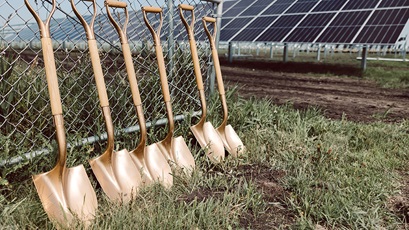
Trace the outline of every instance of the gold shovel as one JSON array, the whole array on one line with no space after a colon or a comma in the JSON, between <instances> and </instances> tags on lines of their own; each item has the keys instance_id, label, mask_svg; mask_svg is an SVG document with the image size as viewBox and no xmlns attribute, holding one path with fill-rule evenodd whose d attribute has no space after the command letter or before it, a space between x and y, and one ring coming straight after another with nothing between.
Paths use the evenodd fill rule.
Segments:
<instances>
[{"instance_id":1,"label":"gold shovel","mask_svg":"<svg viewBox=\"0 0 409 230\"><path fill-rule=\"evenodd\" d=\"M228 115L228 110L226 100L224 87L218 54L217 49L215 45L216 28L216 19L209 17L203 17L202 19L203 25L209 40L211 48L214 67L216 74L218 89L223 110L223 120L220 126L216 128L216 129L220 136L223 142L226 149L229 153L235 157L239 156L241 154L245 151L245 147L237 134L231 125L227 125ZM213 23L213 36L210 32L207 26L207 23Z\"/></svg>"},{"instance_id":2,"label":"gold shovel","mask_svg":"<svg viewBox=\"0 0 409 230\"><path fill-rule=\"evenodd\" d=\"M75 216L83 221L88 222L94 218L97 207L97 201L95 192L84 169L83 165L67 168L66 163L67 153L66 144L66 140L61 101L53 50L49 27L50 27L50 20L56 8L56 1L52 0L52 9L48 17L44 23L36 12L31 6L27 0L25 0L25 4L38 23L40 30L44 62L51 107L56 132L56 136L58 147L58 156L57 163L51 171L33 176L33 180L43 206L50 219L56 221L62 226L69 227Z\"/></svg>"},{"instance_id":3,"label":"gold shovel","mask_svg":"<svg viewBox=\"0 0 409 230\"><path fill-rule=\"evenodd\" d=\"M114 152L114 129L109 106L107 92L96 42L93 27L96 16L96 0L83 0L85 1L92 2L94 14L89 25L79 13L75 5L74 0L71 0L71 5L74 12L82 24L86 32L91 59L100 103L105 121L107 134L107 149L102 155L89 161L92 169L103 190L111 200L127 203L127 202L134 198L138 189L142 183L141 175L137 167L134 163L129 153L126 149Z\"/></svg>"},{"instance_id":4,"label":"gold shovel","mask_svg":"<svg viewBox=\"0 0 409 230\"><path fill-rule=\"evenodd\" d=\"M112 0L106 0L105 3L108 17L116 30L120 38L126 67L134 104L138 118L140 130L140 139L139 144L130 154L135 163L142 172L142 181L147 185L153 182L158 181L166 187L171 187L173 183L173 177L171 173L171 169L166 159L162 154L159 148L156 144L146 145L147 136L146 125L142 107L142 103L139 90L130 48L126 34L127 26L129 19L129 17L126 3ZM123 8L125 12L125 20L122 27L115 21L110 11L109 7L116 8Z\"/></svg>"},{"instance_id":5,"label":"gold shovel","mask_svg":"<svg viewBox=\"0 0 409 230\"><path fill-rule=\"evenodd\" d=\"M144 20L154 39L155 48L157 59L162 91L166 108L168 121L169 129L167 136L161 141L157 143L165 158L174 163L179 167L183 169L186 173L190 174L194 170L195 166L195 162L193 157L190 151L185 142L183 137L173 137L174 129L174 123L171 102L167 77L161 43L160 42L160 32L162 25L163 20L162 9L157 7L151 7L147 6L142 8L144 16ZM151 26L147 17L147 13L159 14L160 18L159 25L155 31L152 26Z\"/></svg>"},{"instance_id":6,"label":"gold shovel","mask_svg":"<svg viewBox=\"0 0 409 230\"><path fill-rule=\"evenodd\" d=\"M202 110L201 118L197 124L190 127L194 135L202 148L207 149L207 155L212 162L218 163L222 161L225 156L225 152L222 140L211 123L206 121L207 109L206 104L206 100L202 77L195 39L193 30L195 21L194 11L194 7L189 5L183 4L179 4L179 11L180 17L187 31L189 39L191 53L194 66L194 71L196 79L197 87L199 91L200 98ZM190 26L184 16L184 11L191 11L191 19Z\"/></svg>"}]
</instances>

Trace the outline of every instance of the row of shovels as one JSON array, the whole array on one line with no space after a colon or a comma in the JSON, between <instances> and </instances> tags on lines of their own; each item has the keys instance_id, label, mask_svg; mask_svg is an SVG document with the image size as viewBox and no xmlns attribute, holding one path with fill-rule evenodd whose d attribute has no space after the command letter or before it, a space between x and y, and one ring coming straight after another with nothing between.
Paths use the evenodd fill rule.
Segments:
<instances>
[{"instance_id":1,"label":"row of shovels","mask_svg":"<svg viewBox=\"0 0 409 230\"><path fill-rule=\"evenodd\" d=\"M89 23L84 18L78 11L75 2L71 0L72 9L85 29L99 100L106 126L107 136L107 147L105 152L100 156L89 161L93 172L101 187L110 200L125 203L135 198L139 188L158 182L168 189L173 183L172 173L183 172L190 175L195 167L194 158L186 144L183 137L174 137L174 123L170 96L163 53L160 39L160 35L163 19L161 8L153 7L142 7L145 22L153 37L157 60L162 92L166 108L169 129L166 138L157 143L147 145L147 134L144 114L131 52L126 33L129 18L126 3L112 0L104 0L107 14L120 39L124 60L133 100L140 128L139 144L133 151L124 150L114 151L114 130L106 87L93 28L96 16L96 0L81 0L90 2L94 13ZM33 180L44 208L50 219L64 225L68 225L73 220L77 218L87 223L94 218L97 207L97 198L83 165L67 168L66 164L67 154L65 133L61 101L53 50L49 27L51 18L56 9L56 0L52 0L52 8L49 15L45 21L41 20L38 14L31 6L27 0L24 1L39 25L47 81L51 107L58 146L58 158L57 163L51 171L33 176ZM206 150L206 154L212 162L217 163L223 161L226 149L230 155L235 157L243 153L244 145L232 127L227 124L228 114L223 82L215 43L216 25L216 19L207 16L202 19L205 31L209 39L223 111L223 122L218 128L214 128L212 124L206 121L206 101L199 61L193 30L194 20L194 7L189 5L181 4L179 8L180 17L188 33L194 68L194 72L200 97L202 112L200 122L190 128L201 147ZM110 11L123 10L126 18L123 23L116 22ZM153 14L157 16L150 19L157 19L155 29L146 14ZM191 12L191 20L190 25L185 18L186 12ZM207 26L210 22L214 26L212 35Z\"/></svg>"}]
</instances>

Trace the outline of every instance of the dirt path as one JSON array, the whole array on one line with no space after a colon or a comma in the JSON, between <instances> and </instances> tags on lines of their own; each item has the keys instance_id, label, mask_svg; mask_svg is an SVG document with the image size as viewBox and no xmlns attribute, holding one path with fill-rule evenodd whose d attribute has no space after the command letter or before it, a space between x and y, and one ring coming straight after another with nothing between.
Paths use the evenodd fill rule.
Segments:
<instances>
[{"instance_id":1,"label":"dirt path","mask_svg":"<svg viewBox=\"0 0 409 230\"><path fill-rule=\"evenodd\" d=\"M283 72L279 69L269 68L267 63L259 63L246 66L241 63L240 64L228 65L223 62L222 67L223 77L227 84L237 84L239 87L239 94L245 97L266 97L270 98L277 104L283 104L289 102L293 103L294 107L298 109L304 109L310 106L316 106L322 109L327 117L334 119L341 119L343 115L349 120L355 121L368 122L379 120L391 122L395 122L405 118L409 118L409 90L401 90L380 88L374 82L361 79L357 77L323 77L307 73L294 73ZM294 65L295 71L297 72L297 65Z\"/></svg>"}]
</instances>

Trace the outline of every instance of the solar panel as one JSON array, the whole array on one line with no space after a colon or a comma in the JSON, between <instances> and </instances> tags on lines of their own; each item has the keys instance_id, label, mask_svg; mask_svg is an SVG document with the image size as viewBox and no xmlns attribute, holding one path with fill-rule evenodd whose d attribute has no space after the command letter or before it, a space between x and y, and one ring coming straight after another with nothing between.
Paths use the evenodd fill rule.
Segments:
<instances>
[{"instance_id":1,"label":"solar panel","mask_svg":"<svg viewBox=\"0 0 409 230\"><path fill-rule=\"evenodd\" d=\"M356 1L357 0L353 1L349 1L344 8L344 10L359 9L367 9L374 8L379 2L380 1L370 0L362 0Z\"/></svg>"},{"instance_id":2,"label":"solar panel","mask_svg":"<svg viewBox=\"0 0 409 230\"><path fill-rule=\"evenodd\" d=\"M287 12L285 13L298 13L307 12L309 11L316 5L318 1L307 1L303 2L297 2L289 8Z\"/></svg>"},{"instance_id":3,"label":"solar panel","mask_svg":"<svg viewBox=\"0 0 409 230\"><path fill-rule=\"evenodd\" d=\"M409 0L389 0L385 1L382 1L379 6L380 7L394 7L405 6L409 6Z\"/></svg>"},{"instance_id":4,"label":"solar panel","mask_svg":"<svg viewBox=\"0 0 409 230\"><path fill-rule=\"evenodd\" d=\"M337 11L344 5L347 0L323 0L325 1L321 1L313 10L313 12L324 12L333 11Z\"/></svg>"},{"instance_id":5,"label":"solar panel","mask_svg":"<svg viewBox=\"0 0 409 230\"><path fill-rule=\"evenodd\" d=\"M286 41L291 42L313 42L314 40L320 33L325 27L334 15L336 13L328 13L326 14L311 14L306 17L299 25L286 39Z\"/></svg>"},{"instance_id":6,"label":"solar panel","mask_svg":"<svg viewBox=\"0 0 409 230\"><path fill-rule=\"evenodd\" d=\"M260 0L256 1L244 0L237 0L224 2L231 6L223 15L223 26L221 32L221 41L278 42L291 42L332 43L354 44L358 43L373 44L395 44L401 36L407 36L402 34L404 29L409 31L409 0L269 0Z\"/></svg>"},{"instance_id":7,"label":"solar panel","mask_svg":"<svg viewBox=\"0 0 409 230\"><path fill-rule=\"evenodd\" d=\"M280 14L284 12L291 4L287 3L285 4L281 4L275 3L266 10L261 14L264 15L269 15Z\"/></svg>"},{"instance_id":8,"label":"solar panel","mask_svg":"<svg viewBox=\"0 0 409 230\"><path fill-rule=\"evenodd\" d=\"M224 40L231 37L241 30L247 23L251 21L252 18L237 18L233 20L232 20L224 27L223 28L223 33L221 33L220 38L222 40Z\"/></svg>"},{"instance_id":9,"label":"solar panel","mask_svg":"<svg viewBox=\"0 0 409 230\"><path fill-rule=\"evenodd\" d=\"M246 41L253 40L260 34L264 31L265 27L265 25L268 25L272 23L276 18L277 17L258 17L252 22L234 38L237 41Z\"/></svg>"},{"instance_id":10,"label":"solar panel","mask_svg":"<svg viewBox=\"0 0 409 230\"><path fill-rule=\"evenodd\" d=\"M404 15L406 15L409 13L409 9L394 9L392 10L379 10L375 11L371 18L363 28L361 32L357 38L357 42L362 43L367 43L368 41L372 41L375 43L391 43L396 42L400 34L395 31L401 31L405 25L407 20L405 21Z\"/></svg>"}]
</instances>

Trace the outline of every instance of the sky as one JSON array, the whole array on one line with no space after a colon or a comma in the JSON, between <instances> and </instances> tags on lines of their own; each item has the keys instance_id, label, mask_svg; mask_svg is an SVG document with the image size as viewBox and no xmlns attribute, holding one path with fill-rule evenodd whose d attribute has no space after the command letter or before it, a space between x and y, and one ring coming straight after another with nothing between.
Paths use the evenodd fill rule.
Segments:
<instances>
[{"instance_id":1,"label":"sky","mask_svg":"<svg viewBox=\"0 0 409 230\"><path fill-rule=\"evenodd\" d=\"M0 22L1 28L7 22L10 15L12 16L9 22L10 25L20 24L24 24L28 21L35 22L31 14L27 9L24 3L24 0L16 0L10 1L0 0ZM165 0L126 0L131 3L132 8L139 9L139 5L147 5L158 6L160 7L165 6ZM57 5L63 10L68 13L72 14L74 16L71 9L70 0L57 0ZM37 0L38 5L36 4L36 0L28 0L34 9L39 9L37 8L41 6L41 2L47 2L44 0ZM81 13L86 11L85 4L81 3L79 4L80 0L75 0L78 9ZM57 9L55 15L54 13L54 18L62 18L67 16L63 13ZM43 10L39 12L42 19L45 19L47 16L46 12ZM101 6L103 5L104 0L97 0L97 4ZM46 3L44 4L47 6L50 4ZM88 6L91 3L87 2Z\"/></svg>"}]
</instances>

